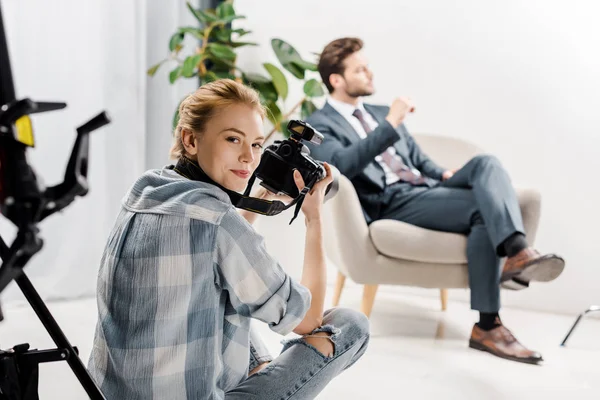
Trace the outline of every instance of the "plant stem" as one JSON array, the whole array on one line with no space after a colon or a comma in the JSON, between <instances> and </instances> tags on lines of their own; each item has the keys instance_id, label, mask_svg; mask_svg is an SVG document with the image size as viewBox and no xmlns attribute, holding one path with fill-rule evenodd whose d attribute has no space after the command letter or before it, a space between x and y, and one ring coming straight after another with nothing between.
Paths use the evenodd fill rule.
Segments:
<instances>
[{"instance_id":1,"label":"plant stem","mask_svg":"<svg viewBox=\"0 0 600 400\"><path fill-rule=\"evenodd\" d=\"M277 122L273 128L266 137L265 140L265 144L268 140L273 134L281 129L281 122L288 119L297 108L301 106L301 104L308 98L304 97L291 109L291 110L282 117L281 121Z\"/></svg>"}]
</instances>

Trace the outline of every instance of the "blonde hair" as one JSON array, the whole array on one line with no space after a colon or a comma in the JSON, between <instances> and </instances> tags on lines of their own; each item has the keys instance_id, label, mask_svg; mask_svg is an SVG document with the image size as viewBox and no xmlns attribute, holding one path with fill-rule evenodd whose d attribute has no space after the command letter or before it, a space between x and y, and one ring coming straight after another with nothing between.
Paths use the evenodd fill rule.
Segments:
<instances>
[{"instance_id":1,"label":"blonde hair","mask_svg":"<svg viewBox=\"0 0 600 400\"><path fill-rule=\"evenodd\" d=\"M170 157L173 159L178 159L185 156L186 152L181 137L183 129L189 130L195 134L199 134L203 133L207 122L218 112L229 105L240 104L244 104L256 109L260 114L263 119L265 115L265 107L261 104L258 93L255 90L233 80L229 79L221 79L204 85L185 98L180 105L179 110L179 120L174 132L174 142L170 151Z\"/></svg>"}]
</instances>

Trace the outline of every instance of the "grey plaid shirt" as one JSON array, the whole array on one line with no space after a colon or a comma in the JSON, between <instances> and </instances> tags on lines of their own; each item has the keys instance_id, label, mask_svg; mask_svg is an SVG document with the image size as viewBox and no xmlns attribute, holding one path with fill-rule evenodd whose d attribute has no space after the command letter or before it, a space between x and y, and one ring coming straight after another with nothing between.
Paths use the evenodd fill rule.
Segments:
<instances>
[{"instance_id":1,"label":"grey plaid shirt","mask_svg":"<svg viewBox=\"0 0 600 400\"><path fill-rule=\"evenodd\" d=\"M291 278L266 251L262 237L237 212L224 192L213 185L184 178L171 169L149 171L137 180L123 201L123 208L109 237L100 266L97 289L99 316L89 368L92 375L108 399L222 399L225 392L235 387L247 377L250 357L250 319L254 318L268 323L272 330L284 335L292 331L302 320L310 304L310 292Z\"/></svg>"}]
</instances>

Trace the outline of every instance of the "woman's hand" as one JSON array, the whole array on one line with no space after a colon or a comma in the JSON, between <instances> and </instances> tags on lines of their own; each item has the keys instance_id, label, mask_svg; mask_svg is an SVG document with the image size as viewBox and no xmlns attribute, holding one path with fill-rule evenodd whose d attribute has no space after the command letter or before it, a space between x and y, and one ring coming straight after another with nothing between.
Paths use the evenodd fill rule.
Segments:
<instances>
[{"instance_id":1,"label":"woman's hand","mask_svg":"<svg viewBox=\"0 0 600 400\"><path fill-rule=\"evenodd\" d=\"M327 186L333 181L333 177L331 168L328 163L324 163L324 167L326 171L326 177L315 184L310 192L306 194L306 195L301 208L306 218L307 222L320 218L323 200ZM299 191L301 191L305 186L304 180L298 170L294 170L294 179Z\"/></svg>"}]
</instances>

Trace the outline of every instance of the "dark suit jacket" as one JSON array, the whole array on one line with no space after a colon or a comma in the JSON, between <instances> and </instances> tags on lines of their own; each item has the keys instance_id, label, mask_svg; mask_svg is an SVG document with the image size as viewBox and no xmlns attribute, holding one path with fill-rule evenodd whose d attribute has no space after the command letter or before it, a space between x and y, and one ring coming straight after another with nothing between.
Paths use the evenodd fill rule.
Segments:
<instances>
[{"instance_id":1,"label":"dark suit jacket","mask_svg":"<svg viewBox=\"0 0 600 400\"><path fill-rule=\"evenodd\" d=\"M327 102L324 107L311 115L307 120L310 125L325 136L322 145L307 144L313 158L330 163L339 169L341 173L351 180L356 190L364 210L367 222L378 219L382 208L388 203L391 193L386 187L384 170L375 160L376 156L384 152L389 146L393 146L404 161L409 167L418 169L422 174L433 179L428 183L432 186L440 180L444 169L437 165L424 154L409 133L403 123L395 129L385 119L390 107L364 104L365 108L379 124L377 128L368 134L365 139L361 139L350 123ZM410 190L412 186L407 183L399 183L394 185L394 191Z\"/></svg>"}]
</instances>

